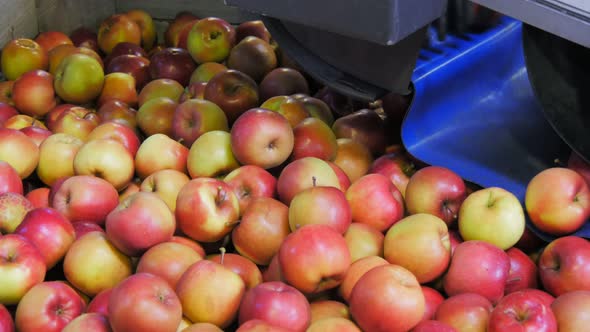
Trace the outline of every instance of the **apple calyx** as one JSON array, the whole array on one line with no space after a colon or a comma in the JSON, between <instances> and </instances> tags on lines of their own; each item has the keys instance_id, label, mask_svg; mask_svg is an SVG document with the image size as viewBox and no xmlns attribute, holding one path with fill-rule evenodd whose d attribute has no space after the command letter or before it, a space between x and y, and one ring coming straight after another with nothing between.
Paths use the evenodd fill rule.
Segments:
<instances>
[{"instance_id":1,"label":"apple calyx","mask_svg":"<svg viewBox=\"0 0 590 332\"><path fill-rule=\"evenodd\" d=\"M312 183L313 187L316 187L317 181L316 177L314 176L312 176Z\"/></svg>"}]
</instances>

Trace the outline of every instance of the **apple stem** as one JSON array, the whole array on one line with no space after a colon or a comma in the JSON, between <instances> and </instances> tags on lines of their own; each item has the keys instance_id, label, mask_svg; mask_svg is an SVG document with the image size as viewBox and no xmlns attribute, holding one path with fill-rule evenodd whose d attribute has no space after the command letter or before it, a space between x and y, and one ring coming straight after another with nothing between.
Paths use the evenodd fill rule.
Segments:
<instances>
[{"instance_id":1,"label":"apple stem","mask_svg":"<svg viewBox=\"0 0 590 332\"><path fill-rule=\"evenodd\" d=\"M492 192L490 190L489 195L487 205L488 208L493 206L494 205L494 201Z\"/></svg>"},{"instance_id":2,"label":"apple stem","mask_svg":"<svg viewBox=\"0 0 590 332\"><path fill-rule=\"evenodd\" d=\"M312 181L313 187L316 187L316 180L317 180L315 176L312 176Z\"/></svg>"},{"instance_id":3,"label":"apple stem","mask_svg":"<svg viewBox=\"0 0 590 332\"><path fill-rule=\"evenodd\" d=\"M224 247L222 247L218 250L220 250L221 254L220 264L223 265L224 263L224 257L226 252L226 248Z\"/></svg>"},{"instance_id":4,"label":"apple stem","mask_svg":"<svg viewBox=\"0 0 590 332\"><path fill-rule=\"evenodd\" d=\"M559 158L555 158L554 160L554 164L555 164L562 167L566 167L566 166Z\"/></svg>"}]
</instances>

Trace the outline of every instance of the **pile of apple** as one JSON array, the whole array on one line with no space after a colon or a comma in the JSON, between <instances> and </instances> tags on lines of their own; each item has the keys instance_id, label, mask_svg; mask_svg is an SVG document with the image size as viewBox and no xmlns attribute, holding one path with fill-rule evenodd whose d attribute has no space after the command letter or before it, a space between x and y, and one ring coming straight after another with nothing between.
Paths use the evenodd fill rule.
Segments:
<instances>
[{"instance_id":1,"label":"pile of apple","mask_svg":"<svg viewBox=\"0 0 590 332\"><path fill-rule=\"evenodd\" d=\"M574 153L566 166L545 169L529 181L524 205L513 194L499 187L480 188L443 167L421 164L406 153L395 138L407 101L395 94L364 107L317 84L286 57L260 21L247 21L235 27L219 17L198 18L187 12L179 13L166 29L164 41L158 42L152 17L142 9L112 15L101 22L97 32L81 27L69 35L56 31L43 32L34 39L16 38L2 48L0 101L0 331L158 331L339 331L412 331L416 332L475 331L587 331L590 308L590 242L572 235L590 216L590 166ZM557 238L548 244L524 226L527 215L538 229Z\"/></svg>"}]
</instances>

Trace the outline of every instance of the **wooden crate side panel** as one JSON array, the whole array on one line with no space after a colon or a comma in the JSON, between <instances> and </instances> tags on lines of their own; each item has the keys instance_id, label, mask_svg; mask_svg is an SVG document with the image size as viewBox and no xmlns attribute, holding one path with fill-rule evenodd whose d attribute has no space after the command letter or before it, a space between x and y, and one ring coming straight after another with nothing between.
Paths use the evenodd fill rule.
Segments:
<instances>
[{"instance_id":1,"label":"wooden crate side panel","mask_svg":"<svg viewBox=\"0 0 590 332\"><path fill-rule=\"evenodd\" d=\"M102 20L115 12L115 0L38 0L38 7L37 11L39 31L57 30L68 34L79 26L84 26L96 30Z\"/></svg>"},{"instance_id":2,"label":"wooden crate side panel","mask_svg":"<svg viewBox=\"0 0 590 332\"><path fill-rule=\"evenodd\" d=\"M38 32L38 27L36 13L35 0L0 0L0 49L9 41L14 38L19 38L24 37L31 38L35 37Z\"/></svg>"}]
</instances>

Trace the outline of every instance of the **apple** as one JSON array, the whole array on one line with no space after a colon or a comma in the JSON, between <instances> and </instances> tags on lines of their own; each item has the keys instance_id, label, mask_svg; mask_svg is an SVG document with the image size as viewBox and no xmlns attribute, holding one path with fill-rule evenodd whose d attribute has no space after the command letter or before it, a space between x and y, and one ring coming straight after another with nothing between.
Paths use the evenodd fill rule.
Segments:
<instances>
[{"instance_id":1,"label":"apple","mask_svg":"<svg viewBox=\"0 0 590 332\"><path fill-rule=\"evenodd\" d=\"M399 190L404 198L406 197L406 188L411 176L415 173L415 166L405 155L398 153L389 153L384 155L383 155L374 160L368 173L378 173L388 177Z\"/></svg>"},{"instance_id":2,"label":"apple","mask_svg":"<svg viewBox=\"0 0 590 332\"><path fill-rule=\"evenodd\" d=\"M61 103L55 107L46 114L44 118L44 123L49 130L54 131L55 127L56 121L59 117L63 113L67 110L78 107L77 105L65 103Z\"/></svg>"},{"instance_id":3,"label":"apple","mask_svg":"<svg viewBox=\"0 0 590 332\"><path fill-rule=\"evenodd\" d=\"M458 330L451 326L445 323L439 321L433 320L424 320L426 321L422 321L411 330L411 332L457 332Z\"/></svg>"},{"instance_id":4,"label":"apple","mask_svg":"<svg viewBox=\"0 0 590 332\"><path fill-rule=\"evenodd\" d=\"M14 84L14 80L9 80L5 81L0 81L0 102L10 106L14 106L14 103L12 99L12 89ZM4 110L1 113L4 119L9 117ZM15 115L17 113L15 113L11 115Z\"/></svg>"},{"instance_id":5,"label":"apple","mask_svg":"<svg viewBox=\"0 0 590 332\"><path fill-rule=\"evenodd\" d=\"M353 113L358 108L358 103L349 96L341 93L327 86L324 86L317 91L313 96L325 102L330 108L337 118ZM362 108L366 108L366 105L363 105Z\"/></svg>"},{"instance_id":6,"label":"apple","mask_svg":"<svg viewBox=\"0 0 590 332\"><path fill-rule=\"evenodd\" d=\"M0 330L6 332L14 332L15 330L14 322L10 312L8 310L4 305L0 304Z\"/></svg>"},{"instance_id":7,"label":"apple","mask_svg":"<svg viewBox=\"0 0 590 332\"><path fill-rule=\"evenodd\" d=\"M240 325L236 331L237 332L288 332L292 331L291 329L274 326L264 320L258 319L252 319Z\"/></svg>"},{"instance_id":8,"label":"apple","mask_svg":"<svg viewBox=\"0 0 590 332\"><path fill-rule=\"evenodd\" d=\"M312 224L303 226L287 236L281 245L278 252L281 274L290 285L307 294L318 293L324 290L333 289L340 285L351 263L349 250L341 233L335 231L332 227L325 225Z\"/></svg>"},{"instance_id":9,"label":"apple","mask_svg":"<svg viewBox=\"0 0 590 332\"><path fill-rule=\"evenodd\" d=\"M389 264L385 259L379 256L368 256L357 260L351 264L342 281L338 289L338 293L345 301L349 302L351 294L356 284L361 277L367 272L375 267Z\"/></svg>"},{"instance_id":10,"label":"apple","mask_svg":"<svg viewBox=\"0 0 590 332\"><path fill-rule=\"evenodd\" d=\"M13 233L18 226L21 223L28 212L33 209L33 205L21 194L10 192L7 192L0 194L0 232L4 234Z\"/></svg>"},{"instance_id":11,"label":"apple","mask_svg":"<svg viewBox=\"0 0 590 332\"><path fill-rule=\"evenodd\" d=\"M95 51L95 52L99 52L98 44L97 39L97 35L94 31L87 27L79 26L71 32L69 36L73 43L77 47L83 47L91 49Z\"/></svg>"},{"instance_id":12,"label":"apple","mask_svg":"<svg viewBox=\"0 0 590 332\"><path fill-rule=\"evenodd\" d=\"M108 315L109 321L114 331L127 331L131 332L136 331L168 331L175 332L182 319L182 307L180 301L173 288L162 278L152 274L146 273L137 273L122 281L121 283L114 287L109 299L108 310Z\"/></svg>"},{"instance_id":13,"label":"apple","mask_svg":"<svg viewBox=\"0 0 590 332\"><path fill-rule=\"evenodd\" d=\"M190 99L196 99L205 100L204 95L205 90L207 83L208 82L197 82L195 83L189 83L189 84L179 99L179 102L182 103Z\"/></svg>"},{"instance_id":14,"label":"apple","mask_svg":"<svg viewBox=\"0 0 590 332\"><path fill-rule=\"evenodd\" d=\"M48 53L55 47L59 45L73 45L73 43L69 36L62 32L58 31L53 31L44 31L40 33L36 36L34 40Z\"/></svg>"},{"instance_id":15,"label":"apple","mask_svg":"<svg viewBox=\"0 0 590 332\"><path fill-rule=\"evenodd\" d=\"M270 43L271 39L270 33L265 26L262 20L248 20L239 24L236 28L236 42L240 42L243 39L249 36L255 36L262 39L268 43Z\"/></svg>"},{"instance_id":16,"label":"apple","mask_svg":"<svg viewBox=\"0 0 590 332\"><path fill-rule=\"evenodd\" d=\"M189 99L179 104L174 113L172 124L172 137L180 142L189 148L200 136L207 132L215 130L225 131L229 132L229 128L226 116L222 109L210 101L198 99Z\"/></svg>"},{"instance_id":17,"label":"apple","mask_svg":"<svg viewBox=\"0 0 590 332\"><path fill-rule=\"evenodd\" d=\"M297 70L285 67L280 67L274 69L265 75L260 84L260 100L263 102L274 96L289 95L300 93L308 95L310 91L308 82L302 74Z\"/></svg>"},{"instance_id":18,"label":"apple","mask_svg":"<svg viewBox=\"0 0 590 332\"><path fill-rule=\"evenodd\" d=\"M59 45L51 50L48 54L48 71L51 75L55 75L56 72L59 65L63 60L67 56L73 54L79 53L79 49L75 46L70 44L62 44L64 45Z\"/></svg>"},{"instance_id":19,"label":"apple","mask_svg":"<svg viewBox=\"0 0 590 332\"><path fill-rule=\"evenodd\" d=\"M58 116L53 125L52 131L55 133L65 133L70 134L84 141L86 141L91 131L99 125L100 120L97 114L89 109L79 106L75 106L65 110Z\"/></svg>"},{"instance_id":20,"label":"apple","mask_svg":"<svg viewBox=\"0 0 590 332\"><path fill-rule=\"evenodd\" d=\"M136 174L142 179L157 171L165 169L173 169L187 174L187 161L189 149L180 143L163 134L155 134L146 138L141 144L135 156L135 166Z\"/></svg>"},{"instance_id":21,"label":"apple","mask_svg":"<svg viewBox=\"0 0 590 332\"><path fill-rule=\"evenodd\" d=\"M224 176L236 169L240 166L232 151L231 136L229 132L221 130L214 130L206 132L200 136L196 140L192 145L190 149L187 161L187 167L191 178Z\"/></svg>"},{"instance_id":22,"label":"apple","mask_svg":"<svg viewBox=\"0 0 590 332\"><path fill-rule=\"evenodd\" d=\"M286 118L275 112L259 108L255 108L247 111L234 123L231 129L231 148L237 160L243 164L255 165L267 169L278 166L288 159L293 149L294 143L294 134Z\"/></svg>"},{"instance_id":23,"label":"apple","mask_svg":"<svg viewBox=\"0 0 590 332\"><path fill-rule=\"evenodd\" d=\"M258 87L255 81L247 75L237 70L230 69L219 72L210 79L205 87L204 95L204 99L208 100L218 105L225 113L230 123L234 122L244 113L248 110L259 106L259 102Z\"/></svg>"},{"instance_id":24,"label":"apple","mask_svg":"<svg viewBox=\"0 0 590 332\"><path fill-rule=\"evenodd\" d=\"M261 167L253 165L244 165L235 169L224 177L224 181L231 186L239 201L240 211L242 215L246 209L255 198L263 197L274 198L276 197L276 187L277 179L269 172Z\"/></svg>"},{"instance_id":25,"label":"apple","mask_svg":"<svg viewBox=\"0 0 590 332\"><path fill-rule=\"evenodd\" d=\"M279 96L275 96L268 99L261 104L260 108L268 109L279 113L285 117L289 122L292 128L294 128L307 118L311 116L302 103L301 103L296 99L289 96L283 95Z\"/></svg>"},{"instance_id":26,"label":"apple","mask_svg":"<svg viewBox=\"0 0 590 332\"><path fill-rule=\"evenodd\" d=\"M528 254L532 253L545 246L547 243L538 236L529 228L525 227L523 234L519 240L514 246L519 249Z\"/></svg>"},{"instance_id":27,"label":"apple","mask_svg":"<svg viewBox=\"0 0 590 332\"><path fill-rule=\"evenodd\" d=\"M229 23L223 19L216 17L207 17L201 19L192 26L187 38L187 48L195 62L199 63L210 62L221 62L227 58L231 50L235 44L235 28Z\"/></svg>"},{"instance_id":28,"label":"apple","mask_svg":"<svg viewBox=\"0 0 590 332\"><path fill-rule=\"evenodd\" d=\"M420 285L411 272L400 266L388 264L373 268L367 272L358 280L351 293L349 302L351 315L360 328L365 331L408 331L420 322L425 310L425 302Z\"/></svg>"},{"instance_id":29,"label":"apple","mask_svg":"<svg viewBox=\"0 0 590 332\"><path fill-rule=\"evenodd\" d=\"M159 97L157 98L151 99L144 103L139 109L136 117L138 126L147 137L155 134L164 134L171 137L173 133L172 130L174 114L178 104L176 101L167 97Z\"/></svg>"},{"instance_id":30,"label":"apple","mask_svg":"<svg viewBox=\"0 0 590 332\"><path fill-rule=\"evenodd\" d=\"M0 98L0 127L3 127L7 120L14 116L18 115L19 113L16 108L15 108L11 105L5 102L1 101L1 95ZM4 82L0 82L0 84L2 83L6 83Z\"/></svg>"},{"instance_id":31,"label":"apple","mask_svg":"<svg viewBox=\"0 0 590 332\"><path fill-rule=\"evenodd\" d=\"M14 232L25 237L39 249L41 254L48 269L54 267L64 256L75 239L75 231L72 225L67 219L54 209L50 208L36 208L29 211Z\"/></svg>"},{"instance_id":32,"label":"apple","mask_svg":"<svg viewBox=\"0 0 590 332\"><path fill-rule=\"evenodd\" d=\"M4 124L4 128L21 130L21 129L33 126L42 128L47 129L45 125L40 121L36 119L31 116L23 114L18 114L8 118Z\"/></svg>"},{"instance_id":33,"label":"apple","mask_svg":"<svg viewBox=\"0 0 590 332\"><path fill-rule=\"evenodd\" d=\"M179 229L189 237L197 241L208 242L217 242L232 231L239 217L239 204L237 198L229 185L221 180L203 177L194 179L187 183L179 192L176 204L176 219ZM199 220L198 224L193 221Z\"/></svg>"},{"instance_id":34,"label":"apple","mask_svg":"<svg viewBox=\"0 0 590 332\"><path fill-rule=\"evenodd\" d=\"M7 42L2 49L2 54L0 62L0 70L5 78L10 81L13 81L17 79L23 74L29 71L39 69L46 70L48 65L48 59L47 52L38 43L31 39L25 38L14 38Z\"/></svg>"},{"instance_id":35,"label":"apple","mask_svg":"<svg viewBox=\"0 0 590 332\"><path fill-rule=\"evenodd\" d=\"M349 225L344 234L344 237L351 254L351 261L354 262L364 257L371 256L379 256L383 257L384 241L384 234L375 228L367 224L355 222Z\"/></svg>"},{"instance_id":36,"label":"apple","mask_svg":"<svg viewBox=\"0 0 590 332\"><path fill-rule=\"evenodd\" d=\"M0 194L10 192L23 195L23 183L18 173L8 162L4 161L0 161Z\"/></svg>"},{"instance_id":37,"label":"apple","mask_svg":"<svg viewBox=\"0 0 590 332\"><path fill-rule=\"evenodd\" d=\"M338 188L326 186L314 186L300 192L294 196L289 205L289 225L292 232L306 225L317 224L327 225L331 227L340 234L344 234L350 226L352 218L351 213L351 209L344 193Z\"/></svg>"},{"instance_id":38,"label":"apple","mask_svg":"<svg viewBox=\"0 0 590 332\"><path fill-rule=\"evenodd\" d=\"M109 122L115 122L126 126L132 129L137 133L137 124L136 117L137 111L133 108L126 104L118 100L109 100L103 103L96 113L100 120L100 123L103 124Z\"/></svg>"},{"instance_id":39,"label":"apple","mask_svg":"<svg viewBox=\"0 0 590 332\"><path fill-rule=\"evenodd\" d=\"M430 282L441 276L446 270L451 260L450 243L447 225L443 220L436 216L424 213L419 213L403 218L388 229L384 239L384 257L389 263L401 266L407 269L414 274L418 281L422 284Z\"/></svg>"},{"instance_id":40,"label":"apple","mask_svg":"<svg viewBox=\"0 0 590 332\"><path fill-rule=\"evenodd\" d=\"M18 173L21 179L24 179L30 176L34 171L39 161L39 148L33 140L18 130L6 128L0 128L0 150L0 160L4 161L11 165Z\"/></svg>"},{"instance_id":41,"label":"apple","mask_svg":"<svg viewBox=\"0 0 590 332\"><path fill-rule=\"evenodd\" d=\"M482 295L495 305L503 296L506 283L508 279L510 268L510 258L504 251L493 245L483 241L475 240L470 241L465 241L458 245L454 252L448 269L443 279L443 286L446 293L450 296L465 293L476 293Z\"/></svg>"},{"instance_id":42,"label":"apple","mask_svg":"<svg viewBox=\"0 0 590 332\"><path fill-rule=\"evenodd\" d=\"M156 28L152 17L149 13L144 10L140 9L133 9L126 12L125 15L132 20L139 26L141 33L141 46L147 50L151 50L157 41L157 37Z\"/></svg>"},{"instance_id":43,"label":"apple","mask_svg":"<svg viewBox=\"0 0 590 332\"><path fill-rule=\"evenodd\" d=\"M302 94L296 94L291 96L299 101L309 113L311 117L317 118L323 121L331 128L334 122L334 116L329 106L324 102L320 99Z\"/></svg>"},{"instance_id":44,"label":"apple","mask_svg":"<svg viewBox=\"0 0 590 332\"><path fill-rule=\"evenodd\" d=\"M153 246L150 248L141 256L137 265L136 273L150 273L158 276L165 280L174 290L179 280L184 272L194 263L203 259L203 256L191 248L185 245L171 241L167 241Z\"/></svg>"},{"instance_id":45,"label":"apple","mask_svg":"<svg viewBox=\"0 0 590 332\"><path fill-rule=\"evenodd\" d=\"M352 221L367 224L382 232L387 230L404 216L404 202L400 192L390 180L381 174L367 174L352 183L350 187L346 190L346 197L350 205L352 213Z\"/></svg>"},{"instance_id":46,"label":"apple","mask_svg":"<svg viewBox=\"0 0 590 332\"><path fill-rule=\"evenodd\" d=\"M53 86L53 76L49 73L43 70L33 70L25 73L15 80L12 91L12 96L16 108L23 114L39 118L41 118L56 106L55 92Z\"/></svg>"},{"instance_id":47,"label":"apple","mask_svg":"<svg viewBox=\"0 0 590 332\"><path fill-rule=\"evenodd\" d=\"M538 264L539 274L544 290L557 297L568 292L579 290L590 290L590 267L587 262L590 258L590 243L586 239L575 236L564 236L551 241L544 249L540 256Z\"/></svg>"},{"instance_id":48,"label":"apple","mask_svg":"<svg viewBox=\"0 0 590 332\"><path fill-rule=\"evenodd\" d=\"M140 45L141 43L142 33L140 28L136 22L131 18L124 14L118 13L110 16L101 22L98 28L97 39L99 48L106 54L110 54L115 46L119 43L124 42L128 42Z\"/></svg>"},{"instance_id":49,"label":"apple","mask_svg":"<svg viewBox=\"0 0 590 332\"><path fill-rule=\"evenodd\" d=\"M174 234L176 225L174 215L163 200L157 194L146 192L138 192L126 198L112 211L108 215L105 222L106 233L110 241L122 252L126 255L132 257L138 257L151 247L157 244L164 242L169 241Z\"/></svg>"},{"instance_id":50,"label":"apple","mask_svg":"<svg viewBox=\"0 0 590 332\"><path fill-rule=\"evenodd\" d=\"M74 175L74 159L77 153L84 144L82 140L72 135L64 133L55 133L43 141L39 148L39 161L36 169L36 173L40 180L50 187L57 179Z\"/></svg>"},{"instance_id":51,"label":"apple","mask_svg":"<svg viewBox=\"0 0 590 332\"><path fill-rule=\"evenodd\" d=\"M332 161L344 171L351 182L354 182L363 176L367 174L374 160L370 152L366 146L358 142L348 138L340 138L336 140L337 144L336 158Z\"/></svg>"},{"instance_id":52,"label":"apple","mask_svg":"<svg viewBox=\"0 0 590 332\"><path fill-rule=\"evenodd\" d=\"M178 47L179 37L179 33L183 28L185 24L199 18L190 12L186 11L179 11L175 16L173 20L168 25L164 33L165 45L174 47Z\"/></svg>"},{"instance_id":53,"label":"apple","mask_svg":"<svg viewBox=\"0 0 590 332\"><path fill-rule=\"evenodd\" d=\"M530 257L516 247L512 247L506 251L510 259L510 269L509 274L505 288L505 294L509 294L521 290L530 288L534 289L538 288L537 277L538 279L537 267Z\"/></svg>"},{"instance_id":54,"label":"apple","mask_svg":"<svg viewBox=\"0 0 590 332\"><path fill-rule=\"evenodd\" d=\"M97 105L101 106L106 101L114 99L121 101L133 107L137 104L138 95L136 89L136 83L135 79L131 74L120 72L113 72L104 76L104 84L101 92L97 100Z\"/></svg>"},{"instance_id":55,"label":"apple","mask_svg":"<svg viewBox=\"0 0 590 332\"><path fill-rule=\"evenodd\" d=\"M284 240L290 232L288 220L288 207L279 201L269 197L257 197L252 199L247 207L242 213L240 223L232 230L232 242L238 253L259 265L269 265L272 257L275 256Z\"/></svg>"},{"instance_id":56,"label":"apple","mask_svg":"<svg viewBox=\"0 0 590 332\"><path fill-rule=\"evenodd\" d=\"M318 118L308 117L303 120L293 128L294 138L294 145L291 158L295 160L301 158L310 156L326 160L334 160L338 149L337 139L333 132L327 124Z\"/></svg>"},{"instance_id":57,"label":"apple","mask_svg":"<svg viewBox=\"0 0 590 332\"><path fill-rule=\"evenodd\" d=\"M568 159L567 164L567 168L571 169L579 173L585 179L587 184L590 185L590 164L583 159L573 150L572 150Z\"/></svg>"},{"instance_id":58,"label":"apple","mask_svg":"<svg viewBox=\"0 0 590 332\"><path fill-rule=\"evenodd\" d=\"M81 332L85 331L102 332L111 332L112 330L109 322L106 316L96 313L84 313L79 316L71 320L64 328L61 332Z\"/></svg>"},{"instance_id":59,"label":"apple","mask_svg":"<svg viewBox=\"0 0 590 332\"><path fill-rule=\"evenodd\" d=\"M162 97L166 97L176 102L178 101L180 97L184 90L183 86L181 84L174 80L164 78L152 80L143 87L140 92L138 96L138 103L139 107L141 107L150 100Z\"/></svg>"},{"instance_id":60,"label":"apple","mask_svg":"<svg viewBox=\"0 0 590 332\"><path fill-rule=\"evenodd\" d=\"M587 314L588 306L590 302L590 291L584 290L578 290L562 294L551 304L551 310L555 316L557 324L557 330L561 332L566 332L581 331L585 330L590 322L590 319Z\"/></svg>"},{"instance_id":61,"label":"apple","mask_svg":"<svg viewBox=\"0 0 590 332\"><path fill-rule=\"evenodd\" d=\"M179 280L176 288L176 292L181 302L184 315L191 321L195 323L204 322L212 323L225 330L237 317L241 301L245 293L245 284L241 277L230 269L218 263L208 260L201 260L191 265Z\"/></svg>"},{"instance_id":62,"label":"apple","mask_svg":"<svg viewBox=\"0 0 590 332\"><path fill-rule=\"evenodd\" d=\"M308 332L362 332L357 325L353 322L351 320L339 317L332 317L315 322L311 324L307 331Z\"/></svg>"},{"instance_id":63,"label":"apple","mask_svg":"<svg viewBox=\"0 0 590 332\"><path fill-rule=\"evenodd\" d=\"M132 274L132 267L130 258L126 256L116 248L103 232L90 232L77 239L71 246L65 256L63 264L63 270L65 277L74 287L88 296L93 297L102 291L116 286Z\"/></svg>"},{"instance_id":64,"label":"apple","mask_svg":"<svg viewBox=\"0 0 590 332\"><path fill-rule=\"evenodd\" d=\"M39 330L60 332L69 322L83 313L85 308L85 303L75 290L64 282L60 281L48 281L37 284L28 291L19 303L16 310L15 319L15 324L18 331L41 331Z\"/></svg>"},{"instance_id":65,"label":"apple","mask_svg":"<svg viewBox=\"0 0 590 332\"><path fill-rule=\"evenodd\" d=\"M302 293L295 288L289 285L279 281L273 282L264 282L246 292L241 303L239 311L239 324L241 325L251 320L260 319L265 321L272 325L294 331L306 331L311 322L311 311L310 304Z\"/></svg>"},{"instance_id":66,"label":"apple","mask_svg":"<svg viewBox=\"0 0 590 332\"><path fill-rule=\"evenodd\" d=\"M46 274L46 266L43 259L38 249L31 242L21 235L11 234L0 236L0 285L4 285L0 288L0 303L4 305L14 305L18 304L26 293L35 285L43 282Z\"/></svg>"},{"instance_id":67,"label":"apple","mask_svg":"<svg viewBox=\"0 0 590 332\"><path fill-rule=\"evenodd\" d=\"M330 161L326 161L335 173L338 179L338 180L341 190L345 191L350 187L351 183L350 179L349 179L347 174L337 165L334 163Z\"/></svg>"},{"instance_id":68,"label":"apple","mask_svg":"<svg viewBox=\"0 0 590 332\"><path fill-rule=\"evenodd\" d=\"M174 235L170 241L171 242L178 243L187 246L192 249L200 255L200 256L205 257L206 253L202 245L195 241L184 236L178 236Z\"/></svg>"},{"instance_id":69,"label":"apple","mask_svg":"<svg viewBox=\"0 0 590 332\"><path fill-rule=\"evenodd\" d=\"M146 57L140 56L133 54L122 54L111 59L105 67L105 73L108 74L119 72L131 75L135 80L135 85L138 91L141 91L150 80L151 79L149 70L150 62Z\"/></svg>"},{"instance_id":70,"label":"apple","mask_svg":"<svg viewBox=\"0 0 590 332\"><path fill-rule=\"evenodd\" d=\"M539 331L558 332L556 318L550 307L545 304L542 300L532 295L517 291L503 297L493 310L490 315L487 331L491 332L530 331Z\"/></svg>"},{"instance_id":71,"label":"apple","mask_svg":"<svg viewBox=\"0 0 590 332\"><path fill-rule=\"evenodd\" d=\"M141 143L139 137L132 128L115 121L108 122L104 122L92 130L86 139L89 141L103 139L112 139L122 144L131 155L134 158Z\"/></svg>"},{"instance_id":72,"label":"apple","mask_svg":"<svg viewBox=\"0 0 590 332\"><path fill-rule=\"evenodd\" d=\"M233 47L232 47L227 60L228 67L242 72L246 74L256 81L259 82L272 70L276 68L278 63L275 51L267 41L255 36L247 36L240 41Z\"/></svg>"},{"instance_id":73,"label":"apple","mask_svg":"<svg viewBox=\"0 0 590 332\"><path fill-rule=\"evenodd\" d=\"M188 40L188 36L192 28L199 20L198 19L194 19L187 22L183 26L181 30L179 31L178 36L178 43L176 47L187 50ZM192 56L191 59L192 61Z\"/></svg>"},{"instance_id":74,"label":"apple","mask_svg":"<svg viewBox=\"0 0 590 332\"><path fill-rule=\"evenodd\" d=\"M282 170L277 180L277 190L278 196L283 203L289 205L293 198L300 192L314 186L330 186L338 188L342 190L339 179L336 173L328 162L314 157L305 157L288 163Z\"/></svg>"},{"instance_id":75,"label":"apple","mask_svg":"<svg viewBox=\"0 0 590 332\"><path fill-rule=\"evenodd\" d=\"M311 323L313 323L323 319L334 318L341 318L351 320L349 309L347 305L342 302L334 300L316 300L311 302L310 301L311 319Z\"/></svg>"},{"instance_id":76,"label":"apple","mask_svg":"<svg viewBox=\"0 0 590 332\"><path fill-rule=\"evenodd\" d=\"M437 309L444 300L445 299L441 293L435 289L427 286L421 286L422 291L425 299L425 311L423 316L422 321L434 320Z\"/></svg>"},{"instance_id":77,"label":"apple","mask_svg":"<svg viewBox=\"0 0 590 332\"><path fill-rule=\"evenodd\" d=\"M30 201L34 208L49 207L49 202L48 200L49 196L50 188L46 187L39 187L41 188L34 189L28 192L25 196L26 199Z\"/></svg>"},{"instance_id":78,"label":"apple","mask_svg":"<svg viewBox=\"0 0 590 332\"><path fill-rule=\"evenodd\" d=\"M178 331L185 332L222 332L224 331L215 325L210 323L196 323L190 325L183 329Z\"/></svg>"},{"instance_id":79,"label":"apple","mask_svg":"<svg viewBox=\"0 0 590 332\"><path fill-rule=\"evenodd\" d=\"M149 68L151 79L155 79L166 78L175 80L183 86L188 86L190 79L192 73L197 67L187 49L170 47L158 51L151 56Z\"/></svg>"},{"instance_id":80,"label":"apple","mask_svg":"<svg viewBox=\"0 0 590 332\"><path fill-rule=\"evenodd\" d=\"M478 190L468 195L460 206L458 217L458 225L461 236L465 240L480 240L488 242L504 250L510 248L516 244L521 237L525 228L525 217L523 209L520 202L516 196L507 190L497 187L489 187L484 189Z\"/></svg>"},{"instance_id":81,"label":"apple","mask_svg":"<svg viewBox=\"0 0 590 332\"><path fill-rule=\"evenodd\" d=\"M256 264L247 258L238 254L232 253L225 253L225 249L223 249L221 254L210 255L207 259L218 263L230 269L239 275L243 280L246 287L246 291L255 287L263 282L262 273Z\"/></svg>"},{"instance_id":82,"label":"apple","mask_svg":"<svg viewBox=\"0 0 590 332\"><path fill-rule=\"evenodd\" d=\"M198 65L195 70L191 74L189 82L190 84L194 83L198 83L207 82L214 76L220 72L229 69L223 64L215 62L205 62Z\"/></svg>"},{"instance_id":83,"label":"apple","mask_svg":"<svg viewBox=\"0 0 590 332\"><path fill-rule=\"evenodd\" d=\"M541 171L530 180L526 188L525 199L526 210L533 224L540 230L553 235L563 235L571 233L579 229L586 221L590 216L590 189L583 176L577 172L567 168L559 167L553 167ZM548 191L544 188L554 188Z\"/></svg>"},{"instance_id":84,"label":"apple","mask_svg":"<svg viewBox=\"0 0 590 332\"><path fill-rule=\"evenodd\" d=\"M336 119L332 126L332 130L337 138L349 138L361 143L367 147L373 156L381 156L385 151L388 141L388 134L384 115L380 113L376 110L364 108Z\"/></svg>"},{"instance_id":85,"label":"apple","mask_svg":"<svg viewBox=\"0 0 590 332\"><path fill-rule=\"evenodd\" d=\"M264 282L271 281L281 281L286 282L282 275L279 260L278 253L274 256L273 256L270 262L263 271L263 280Z\"/></svg>"},{"instance_id":86,"label":"apple","mask_svg":"<svg viewBox=\"0 0 590 332\"><path fill-rule=\"evenodd\" d=\"M75 232L75 238L77 239L90 232L99 231L97 232L105 233L105 231L102 227L95 223L89 222L80 221L73 223L73 225Z\"/></svg>"},{"instance_id":87,"label":"apple","mask_svg":"<svg viewBox=\"0 0 590 332\"><path fill-rule=\"evenodd\" d=\"M456 295L450 296L441 303L438 308L435 315L435 320L445 323L459 331L486 331L491 313L494 308L493 304L486 298L481 295L474 293L463 293Z\"/></svg>"},{"instance_id":88,"label":"apple","mask_svg":"<svg viewBox=\"0 0 590 332\"><path fill-rule=\"evenodd\" d=\"M103 179L97 177L86 175L78 175L66 178L59 186L56 181L52 187L53 195L50 195L50 206L58 211L73 223L79 221L93 222L102 226L107 216L119 203L118 194L116 190L110 183Z\"/></svg>"},{"instance_id":89,"label":"apple","mask_svg":"<svg viewBox=\"0 0 590 332\"><path fill-rule=\"evenodd\" d=\"M108 307L109 299L113 289L111 287L100 292L93 297L86 308L86 313L95 313L105 316L103 317L108 317Z\"/></svg>"},{"instance_id":90,"label":"apple","mask_svg":"<svg viewBox=\"0 0 590 332\"><path fill-rule=\"evenodd\" d=\"M40 147L41 143L47 138L53 134L50 130L35 126L30 126L20 129L20 131L24 133L33 140L38 147Z\"/></svg>"},{"instance_id":91,"label":"apple","mask_svg":"<svg viewBox=\"0 0 590 332\"><path fill-rule=\"evenodd\" d=\"M100 63L95 59L88 55L82 54L73 54L65 57L56 70L54 82L55 91L61 99L69 103L74 103L81 104L90 102L99 96L102 90L104 82L104 72Z\"/></svg>"},{"instance_id":92,"label":"apple","mask_svg":"<svg viewBox=\"0 0 590 332\"><path fill-rule=\"evenodd\" d=\"M176 208L176 202L178 194L184 185L189 182L190 178L186 174L176 170L170 169L164 169L153 173L144 179L139 189L144 192L152 192L158 195L166 204L170 210L174 213Z\"/></svg>"}]
</instances>

